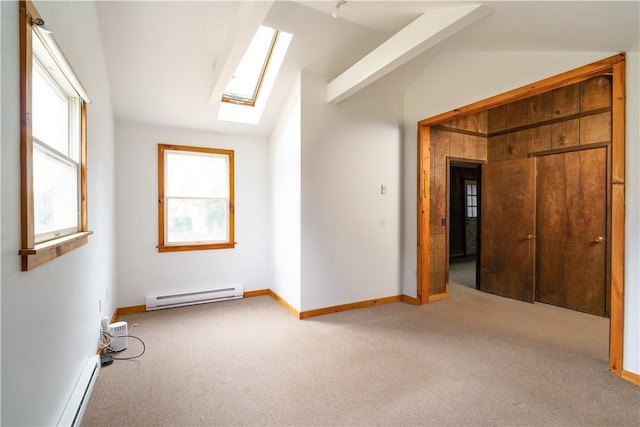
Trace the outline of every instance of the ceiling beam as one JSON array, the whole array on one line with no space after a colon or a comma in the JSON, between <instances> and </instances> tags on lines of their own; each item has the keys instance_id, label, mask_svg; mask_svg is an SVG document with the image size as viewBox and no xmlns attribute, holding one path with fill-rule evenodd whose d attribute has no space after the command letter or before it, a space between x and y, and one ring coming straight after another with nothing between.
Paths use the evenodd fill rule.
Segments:
<instances>
[{"instance_id":1,"label":"ceiling beam","mask_svg":"<svg viewBox=\"0 0 640 427\"><path fill-rule=\"evenodd\" d=\"M222 49L216 60L213 75L213 88L208 102L217 106L221 101L224 90L232 77L249 46L260 25L261 26L275 1L270 1L248 2L243 1L238 3L238 8L235 18L228 36Z\"/></svg>"},{"instance_id":2,"label":"ceiling beam","mask_svg":"<svg viewBox=\"0 0 640 427\"><path fill-rule=\"evenodd\" d=\"M330 82L327 86L327 102L336 104L347 98L450 36L488 14L492 10L481 4L472 4L444 9L433 10L425 13L416 19Z\"/></svg>"}]
</instances>

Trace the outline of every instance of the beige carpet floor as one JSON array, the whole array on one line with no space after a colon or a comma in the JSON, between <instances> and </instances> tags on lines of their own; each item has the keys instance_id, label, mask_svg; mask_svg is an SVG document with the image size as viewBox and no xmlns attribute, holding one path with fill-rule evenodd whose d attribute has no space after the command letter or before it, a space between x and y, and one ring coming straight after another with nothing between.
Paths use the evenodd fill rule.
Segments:
<instances>
[{"instance_id":1,"label":"beige carpet floor","mask_svg":"<svg viewBox=\"0 0 640 427\"><path fill-rule=\"evenodd\" d=\"M640 389L610 373L607 368L608 320L543 304L529 304L494 296L452 283L451 298L420 307L398 303L328 315L301 321L296 319L268 296L124 316L120 320L139 324L131 333L145 340L147 351L140 359L118 362L102 368L83 421L84 426L155 426L336 425L535 426L554 425L577 426L640 426ZM132 339L122 356L135 354L140 348Z\"/></svg>"}]
</instances>

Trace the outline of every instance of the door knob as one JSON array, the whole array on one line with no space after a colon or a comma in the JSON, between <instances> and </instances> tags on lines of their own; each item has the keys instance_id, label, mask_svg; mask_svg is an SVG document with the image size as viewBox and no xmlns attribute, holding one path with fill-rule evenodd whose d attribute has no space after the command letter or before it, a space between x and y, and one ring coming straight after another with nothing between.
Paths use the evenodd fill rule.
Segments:
<instances>
[{"instance_id":1,"label":"door knob","mask_svg":"<svg viewBox=\"0 0 640 427\"><path fill-rule=\"evenodd\" d=\"M525 238L527 240L533 240L535 236L531 234L527 234Z\"/></svg>"},{"instance_id":2,"label":"door knob","mask_svg":"<svg viewBox=\"0 0 640 427\"><path fill-rule=\"evenodd\" d=\"M604 241L604 237L602 236L598 236L594 241L594 243L603 243Z\"/></svg>"}]
</instances>

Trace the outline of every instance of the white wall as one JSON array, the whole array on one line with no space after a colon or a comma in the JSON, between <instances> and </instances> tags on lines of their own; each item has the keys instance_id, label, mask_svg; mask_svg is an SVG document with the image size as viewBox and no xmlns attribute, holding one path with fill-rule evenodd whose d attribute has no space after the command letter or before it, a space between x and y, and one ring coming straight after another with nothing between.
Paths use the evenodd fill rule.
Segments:
<instances>
[{"instance_id":1,"label":"white wall","mask_svg":"<svg viewBox=\"0 0 640 427\"><path fill-rule=\"evenodd\" d=\"M113 119L108 84L94 2L35 2L37 7L82 81L93 101L88 107L88 199L89 227L95 234L89 237L88 244L29 272L21 272L18 251L20 247L19 130L18 3L13 1L1 1L2 71L1 77L2 109L1 148L2 155L1 234L2 324L14 326L2 330L2 425L56 425L87 357L95 354L98 346L101 314L111 315L114 309L115 278L114 237L115 226L114 209L114 168ZM99 299L102 303L103 314L99 312Z\"/></svg>"},{"instance_id":2,"label":"white wall","mask_svg":"<svg viewBox=\"0 0 640 427\"><path fill-rule=\"evenodd\" d=\"M326 80L315 74L303 71L301 80L302 144L301 162L302 185L302 282L301 307L302 311L401 294L400 279L400 191L401 139L397 95L380 81L337 105L326 104ZM381 196L379 187L383 184L387 186L387 194ZM385 220L385 226L381 228L381 220Z\"/></svg>"},{"instance_id":3,"label":"white wall","mask_svg":"<svg viewBox=\"0 0 640 427\"><path fill-rule=\"evenodd\" d=\"M270 172L272 260L274 274L271 289L297 310L300 310L301 278L301 219L300 215L301 207L301 172L300 168L301 134L300 88L300 78L298 77L291 91L288 99L275 126L270 139L269 166Z\"/></svg>"},{"instance_id":4,"label":"white wall","mask_svg":"<svg viewBox=\"0 0 640 427\"><path fill-rule=\"evenodd\" d=\"M443 54L434 59L407 91L405 98L405 160L404 181L406 202L403 256L403 290L406 295L416 296L416 282L412 272L416 267L416 252L417 216L416 209L412 209L416 202L416 173L417 151L417 121L464 106L536 81L559 74L616 54L587 52L579 53L501 52L459 52ZM640 332L640 271L634 260L640 259L640 246L637 241L639 230L638 222L631 219L640 217L640 180L634 162L640 156L638 121L638 53L629 56L627 78L629 99L627 107L627 174L633 174L627 178L627 214L625 296L625 342L624 369L634 372L640 372L640 351L638 347Z\"/></svg>"},{"instance_id":5,"label":"white wall","mask_svg":"<svg viewBox=\"0 0 640 427\"><path fill-rule=\"evenodd\" d=\"M118 308L145 304L145 295L207 289L234 284L243 284L246 290L270 289L272 275L269 247L269 227L270 221L268 159L268 141L263 139L224 135L207 132L158 126L118 122L116 128L117 260ZM235 149L235 237L237 244L234 249L228 249L159 253L156 247L158 243L157 220L157 147L158 143L228 149Z\"/></svg>"}]
</instances>

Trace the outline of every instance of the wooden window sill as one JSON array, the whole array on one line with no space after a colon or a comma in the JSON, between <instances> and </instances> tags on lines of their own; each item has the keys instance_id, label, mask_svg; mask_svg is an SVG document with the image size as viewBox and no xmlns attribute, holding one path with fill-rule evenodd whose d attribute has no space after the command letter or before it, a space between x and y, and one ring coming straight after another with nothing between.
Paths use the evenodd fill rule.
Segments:
<instances>
[{"instance_id":1,"label":"wooden window sill","mask_svg":"<svg viewBox=\"0 0 640 427\"><path fill-rule=\"evenodd\" d=\"M79 232L69 235L37 244L32 248L22 248L19 252L22 258L22 271L28 271L84 245L88 242L88 236L94 233L91 231Z\"/></svg>"},{"instance_id":2,"label":"wooden window sill","mask_svg":"<svg viewBox=\"0 0 640 427\"><path fill-rule=\"evenodd\" d=\"M197 244L175 245L157 245L158 252L169 252L186 251L203 250L226 249L231 249L235 248L236 242L229 242L227 243L205 244Z\"/></svg>"}]
</instances>

